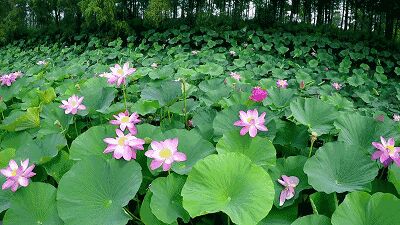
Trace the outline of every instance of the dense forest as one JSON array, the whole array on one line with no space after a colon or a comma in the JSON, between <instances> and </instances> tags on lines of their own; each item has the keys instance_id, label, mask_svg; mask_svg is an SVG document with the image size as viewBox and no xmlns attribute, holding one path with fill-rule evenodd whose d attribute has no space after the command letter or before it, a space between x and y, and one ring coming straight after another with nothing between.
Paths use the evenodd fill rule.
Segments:
<instances>
[{"instance_id":1,"label":"dense forest","mask_svg":"<svg viewBox=\"0 0 400 225\"><path fill-rule=\"evenodd\" d=\"M270 27L278 24L299 23L319 26L323 25L333 28L383 36L388 39L398 40L400 35L400 0L250 0L121 0L0 0L0 42L23 37L33 37L44 34L55 37L59 34L66 37L84 33L93 33L106 32L115 36L129 34L135 31L152 28L168 28L182 25L216 27L236 28L251 25L261 27Z\"/></svg>"}]
</instances>

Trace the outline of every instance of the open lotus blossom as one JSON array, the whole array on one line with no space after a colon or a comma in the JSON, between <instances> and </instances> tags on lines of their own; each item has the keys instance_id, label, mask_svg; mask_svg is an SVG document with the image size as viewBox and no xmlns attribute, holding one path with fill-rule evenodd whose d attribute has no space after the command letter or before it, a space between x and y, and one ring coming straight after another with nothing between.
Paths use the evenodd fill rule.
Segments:
<instances>
[{"instance_id":1,"label":"open lotus blossom","mask_svg":"<svg viewBox=\"0 0 400 225\"><path fill-rule=\"evenodd\" d=\"M236 52L232 50L228 53L232 56L236 56Z\"/></svg>"},{"instance_id":2,"label":"open lotus blossom","mask_svg":"<svg viewBox=\"0 0 400 225\"><path fill-rule=\"evenodd\" d=\"M400 120L400 115L396 114L393 115L393 120L397 122L399 122Z\"/></svg>"},{"instance_id":3,"label":"open lotus blossom","mask_svg":"<svg viewBox=\"0 0 400 225\"><path fill-rule=\"evenodd\" d=\"M240 81L241 77L242 76L238 73L234 72L230 72L230 76L234 79L238 81Z\"/></svg>"},{"instance_id":4,"label":"open lotus blossom","mask_svg":"<svg viewBox=\"0 0 400 225\"><path fill-rule=\"evenodd\" d=\"M0 84L3 86L8 86L8 87L12 85L16 80L18 78L22 76L22 73L19 71L15 72L9 74L5 74L0 77Z\"/></svg>"},{"instance_id":5,"label":"open lotus blossom","mask_svg":"<svg viewBox=\"0 0 400 225\"><path fill-rule=\"evenodd\" d=\"M335 81L332 85L333 88L337 90L340 90L342 87L342 85L336 82Z\"/></svg>"},{"instance_id":6,"label":"open lotus blossom","mask_svg":"<svg viewBox=\"0 0 400 225\"><path fill-rule=\"evenodd\" d=\"M177 146L178 148L178 138L174 138L172 139L167 139L163 141L157 142L159 141L152 141L151 144L151 149L150 149L146 152L145 153L146 156L153 159L150 165L150 170L154 170L162 166L163 170L164 171L168 171L171 167L174 161L175 162L179 162L186 161L186 156L183 152L178 152Z\"/></svg>"},{"instance_id":7,"label":"open lotus blossom","mask_svg":"<svg viewBox=\"0 0 400 225\"><path fill-rule=\"evenodd\" d=\"M152 62L151 67L155 69L156 67L157 69L158 65L157 63L153 63Z\"/></svg>"},{"instance_id":8,"label":"open lotus blossom","mask_svg":"<svg viewBox=\"0 0 400 225\"><path fill-rule=\"evenodd\" d=\"M21 161L21 166L17 166L19 165L13 160L9 160L9 165L7 168L3 169L0 170L1 174L5 176L7 179L3 185L2 184L2 189L4 190L10 188L11 188L11 191L15 192L19 187L20 186L26 187L29 183L29 179L35 175L36 175L33 171L35 165L33 165L29 166L29 159L24 160L26 161Z\"/></svg>"},{"instance_id":9,"label":"open lotus blossom","mask_svg":"<svg viewBox=\"0 0 400 225\"><path fill-rule=\"evenodd\" d=\"M268 95L268 92L260 87L256 87L252 89L251 96L250 95L249 99L256 102L260 102L264 100Z\"/></svg>"},{"instance_id":10,"label":"open lotus blossom","mask_svg":"<svg viewBox=\"0 0 400 225\"><path fill-rule=\"evenodd\" d=\"M113 157L117 159L123 158L128 161L132 159L136 159L136 151L139 150L144 150L143 146L146 142L142 139L136 138L136 137L129 133L126 135L119 129L116 130L117 137L115 138L106 138L105 137L104 142L108 144L107 148L105 149L103 153L108 153L113 152Z\"/></svg>"},{"instance_id":11,"label":"open lotus blossom","mask_svg":"<svg viewBox=\"0 0 400 225\"><path fill-rule=\"evenodd\" d=\"M141 120L139 119L139 115L136 113L132 113L130 116L128 111L124 111L126 112L119 113L118 115L113 115L116 120L111 120L110 123L114 125L119 125L119 127L123 132L127 128L132 135L136 135L137 134L137 130L135 124L139 123Z\"/></svg>"},{"instance_id":12,"label":"open lotus blossom","mask_svg":"<svg viewBox=\"0 0 400 225\"><path fill-rule=\"evenodd\" d=\"M67 100L62 100L62 105L58 107L65 109L65 114L71 114L75 115L78 111L79 110L85 110L86 108L86 106L82 104L84 97L79 97L75 95L73 95L66 101Z\"/></svg>"},{"instance_id":13,"label":"open lotus blossom","mask_svg":"<svg viewBox=\"0 0 400 225\"><path fill-rule=\"evenodd\" d=\"M400 147L395 147L395 142L394 138L390 138L386 141L384 137L381 136L380 139L381 139L381 143L377 142L372 142L372 144L377 150L372 155L370 159L375 160L379 158L381 163L386 167L392 162L394 161L397 166L400 167Z\"/></svg>"},{"instance_id":14,"label":"open lotus blossom","mask_svg":"<svg viewBox=\"0 0 400 225\"><path fill-rule=\"evenodd\" d=\"M282 175L280 180L279 178L278 181L283 187L284 185L284 189L281 191L279 200L279 206L282 206L286 200L288 200L294 197L295 193L295 188L299 183L299 179L295 176L290 176Z\"/></svg>"},{"instance_id":15,"label":"open lotus blossom","mask_svg":"<svg viewBox=\"0 0 400 225\"><path fill-rule=\"evenodd\" d=\"M130 68L129 66L129 62L126 62L122 67L118 64L117 63L114 67L110 67L111 70L113 75L117 78L116 79L113 83L116 81L118 88L121 84L125 84L127 76L128 76L135 72L137 70L134 68Z\"/></svg>"},{"instance_id":16,"label":"open lotus blossom","mask_svg":"<svg viewBox=\"0 0 400 225\"><path fill-rule=\"evenodd\" d=\"M197 55L199 52L200 51L194 50L190 53L192 53L192 55Z\"/></svg>"},{"instance_id":17,"label":"open lotus blossom","mask_svg":"<svg viewBox=\"0 0 400 225\"><path fill-rule=\"evenodd\" d=\"M257 134L258 130L263 131L268 131L267 127L264 125L265 121L265 117L266 113L264 111L259 118L257 109L253 109L255 110L248 110L247 112L241 111L239 113L240 120L236 121L233 125L243 127L240 132L240 135L244 135L249 132L250 137L255 137Z\"/></svg>"},{"instance_id":18,"label":"open lotus blossom","mask_svg":"<svg viewBox=\"0 0 400 225\"><path fill-rule=\"evenodd\" d=\"M277 87L279 88L286 89L288 85L287 81L285 80L278 79L276 83Z\"/></svg>"}]
</instances>

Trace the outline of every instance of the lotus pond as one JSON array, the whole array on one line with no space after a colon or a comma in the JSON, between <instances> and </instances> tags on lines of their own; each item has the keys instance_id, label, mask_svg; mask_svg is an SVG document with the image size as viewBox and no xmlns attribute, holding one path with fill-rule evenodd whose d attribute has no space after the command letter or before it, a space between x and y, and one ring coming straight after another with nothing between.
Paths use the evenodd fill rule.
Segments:
<instances>
[{"instance_id":1,"label":"lotus pond","mask_svg":"<svg viewBox=\"0 0 400 225\"><path fill-rule=\"evenodd\" d=\"M318 225L395 225L400 221L400 110L400 54L364 45L337 41L316 35L298 35L244 30L220 32L205 29L194 31L184 28L160 32L149 31L140 35L108 42L95 38L69 46L64 43L33 45L22 41L0 48L0 110L2 118L0 136L0 160L1 174L0 209L3 225L59 225L190 224L209 225L214 224L265 225L269 224Z\"/></svg>"}]
</instances>

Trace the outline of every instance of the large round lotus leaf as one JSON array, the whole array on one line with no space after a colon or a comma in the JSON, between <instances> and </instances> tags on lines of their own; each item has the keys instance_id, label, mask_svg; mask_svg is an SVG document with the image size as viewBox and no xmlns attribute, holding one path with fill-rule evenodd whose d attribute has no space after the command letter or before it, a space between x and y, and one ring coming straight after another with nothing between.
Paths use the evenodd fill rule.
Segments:
<instances>
[{"instance_id":1,"label":"large round lotus leaf","mask_svg":"<svg viewBox=\"0 0 400 225\"><path fill-rule=\"evenodd\" d=\"M108 87L108 85L105 79L95 78L88 79L82 86L80 93L77 95L84 97L82 104L86 105L88 113L94 113L97 111L101 112L106 110L110 106L114 99L116 93L116 89L112 87Z\"/></svg>"},{"instance_id":2,"label":"large round lotus leaf","mask_svg":"<svg viewBox=\"0 0 400 225\"><path fill-rule=\"evenodd\" d=\"M80 160L86 158L86 157L99 156L106 158L111 158L113 154L104 154L103 152L107 145L103 140L103 139L108 137L113 138L117 137L115 131L117 127L115 126L107 125L105 126L95 126L90 128L86 131L78 136L72 143L70 149L70 158L76 160Z\"/></svg>"},{"instance_id":3,"label":"large round lotus leaf","mask_svg":"<svg viewBox=\"0 0 400 225\"><path fill-rule=\"evenodd\" d=\"M218 153L222 154L232 152L238 152L243 154L250 158L254 163L267 169L275 165L276 157L276 151L273 144L267 138L263 138L259 137L251 138L249 135L241 136L239 132L235 131L231 131L223 135L223 136L219 141L216 146Z\"/></svg>"},{"instance_id":4,"label":"large round lotus leaf","mask_svg":"<svg viewBox=\"0 0 400 225\"><path fill-rule=\"evenodd\" d=\"M334 106L319 99L315 98L300 98L295 101L291 102L290 108L295 119L300 123L304 125L309 127L311 131L315 132L319 135L328 133L333 127L333 123L337 116L337 111Z\"/></svg>"},{"instance_id":5,"label":"large round lotus leaf","mask_svg":"<svg viewBox=\"0 0 400 225\"><path fill-rule=\"evenodd\" d=\"M310 215L298 218L290 225L331 225L330 219L326 216L322 215L318 215L314 214L316 215Z\"/></svg>"},{"instance_id":6,"label":"large round lotus leaf","mask_svg":"<svg viewBox=\"0 0 400 225\"><path fill-rule=\"evenodd\" d=\"M394 164L392 164L389 169L388 174L388 181L390 181L394 186L399 194L400 194L400 167Z\"/></svg>"},{"instance_id":7,"label":"large round lotus leaf","mask_svg":"<svg viewBox=\"0 0 400 225\"><path fill-rule=\"evenodd\" d=\"M274 195L274 188L271 179L264 169L252 163L249 158L239 153L227 153L229 154L213 155L209 156L197 163L190 172L182 191L183 201L183 206L189 213L191 217L193 217L221 211L228 214L233 223L249 225L256 224L262 220L268 213L272 206Z\"/></svg>"},{"instance_id":8,"label":"large round lotus leaf","mask_svg":"<svg viewBox=\"0 0 400 225\"><path fill-rule=\"evenodd\" d=\"M378 142L380 141L380 136L387 138L397 136L399 136L398 132L396 133L395 127L392 121L379 122L373 118L359 115L360 114L351 114L347 113L341 115L335 123L336 128L340 129L338 140L345 142L349 144L355 145L368 150L369 152L373 152L374 148L371 143L375 141Z\"/></svg>"},{"instance_id":9,"label":"large round lotus leaf","mask_svg":"<svg viewBox=\"0 0 400 225\"><path fill-rule=\"evenodd\" d=\"M151 208L150 207L150 203L152 195L153 194L149 191L148 191L145 196L142 202L140 209L140 217L142 222L146 225L165 225L167 224L157 219L157 218L152 212ZM175 222L170 225L177 225L177 223Z\"/></svg>"},{"instance_id":10,"label":"large round lotus leaf","mask_svg":"<svg viewBox=\"0 0 400 225\"><path fill-rule=\"evenodd\" d=\"M59 184L57 196L57 205L60 217L68 224L75 224L96 225L100 224L117 225L125 225L130 218L124 211L122 207L126 206L130 200L134 197L139 188L142 181L142 177L140 165L134 161L127 162L120 160L108 160L98 157L87 158L75 164L62 178Z\"/></svg>"},{"instance_id":11,"label":"large round lotus leaf","mask_svg":"<svg viewBox=\"0 0 400 225\"><path fill-rule=\"evenodd\" d=\"M341 193L349 191L364 190L368 190L370 182L377 176L378 168L376 164L365 151L358 146L351 145L341 142L332 142L326 144L318 150L314 156L307 161L304 167L304 171L308 176L310 184L318 191L328 193L336 192Z\"/></svg>"},{"instance_id":12,"label":"large round lotus leaf","mask_svg":"<svg viewBox=\"0 0 400 225\"><path fill-rule=\"evenodd\" d=\"M12 190L1 190L0 193L0 213L9 208L10 206L10 200L13 194L11 191ZM6 180L7 179L3 176L0 176L0 184L3 184Z\"/></svg>"},{"instance_id":13,"label":"large round lotus leaf","mask_svg":"<svg viewBox=\"0 0 400 225\"><path fill-rule=\"evenodd\" d=\"M308 159L304 156L292 156L285 159L280 157L277 161L276 167L270 168L270 175L274 183L275 189L275 195L274 204L277 208L281 208L279 205L279 198L280 194L284 187L276 180L281 179L281 175L291 176L295 176L299 179L299 183L295 189L295 193L294 197L290 199L285 201L284 205L281 207L286 207L292 205L295 201L300 195L301 191L308 189L311 187L308 183L307 176L303 170L304 165Z\"/></svg>"},{"instance_id":14,"label":"large round lotus leaf","mask_svg":"<svg viewBox=\"0 0 400 225\"><path fill-rule=\"evenodd\" d=\"M168 224L176 222L178 218L182 218L184 221L188 222L190 218L189 215L183 207L182 204L182 200L181 191L186 179L185 177L173 173L167 176L169 177L161 177L154 180L151 185L150 190L153 194L151 198L150 207L154 215L161 221Z\"/></svg>"},{"instance_id":15,"label":"large round lotus leaf","mask_svg":"<svg viewBox=\"0 0 400 225\"><path fill-rule=\"evenodd\" d=\"M292 206L281 209L274 207L271 210L268 214L258 225L289 225L294 221L296 220L298 213L298 206L296 205L292 205Z\"/></svg>"},{"instance_id":16,"label":"large round lotus leaf","mask_svg":"<svg viewBox=\"0 0 400 225\"><path fill-rule=\"evenodd\" d=\"M174 138L178 138L179 141L178 146L178 151L182 152L186 154L187 160L182 162L175 162L172 167L172 170L179 174L187 174L192 168L198 160L202 159L211 154L215 151L214 146L209 142L203 139L200 134L199 134L194 130L189 131L182 129L174 129L165 132L155 137L155 141L162 141L166 139Z\"/></svg>"},{"instance_id":17,"label":"large round lotus leaf","mask_svg":"<svg viewBox=\"0 0 400 225\"><path fill-rule=\"evenodd\" d=\"M274 88L268 90L268 97L263 101L264 103L264 105L271 106L277 109L280 109L285 107L289 105L295 93L296 93L295 90L291 89L282 89Z\"/></svg>"},{"instance_id":18,"label":"large round lotus leaf","mask_svg":"<svg viewBox=\"0 0 400 225\"><path fill-rule=\"evenodd\" d=\"M384 193L376 193L371 196L367 193L363 192L354 192L348 194L343 202L339 206L332 216L332 225L390 225L399 224L400 218L400 200L392 194Z\"/></svg>"},{"instance_id":19,"label":"large round lotus leaf","mask_svg":"<svg viewBox=\"0 0 400 225\"><path fill-rule=\"evenodd\" d=\"M11 225L35 224L48 225L53 225L64 224L57 213L56 200L56 188L55 188L49 184L41 183L31 183L28 187L20 189L13 197L10 204L10 209L6 213L3 220L4 224Z\"/></svg>"}]
</instances>

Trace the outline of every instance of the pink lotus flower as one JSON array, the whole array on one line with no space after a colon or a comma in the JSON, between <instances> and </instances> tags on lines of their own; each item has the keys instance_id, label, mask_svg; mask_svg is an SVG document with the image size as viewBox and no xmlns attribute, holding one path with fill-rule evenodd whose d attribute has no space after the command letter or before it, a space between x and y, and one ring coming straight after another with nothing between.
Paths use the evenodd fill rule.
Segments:
<instances>
[{"instance_id":1,"label":"pink lotus flower","mask_svg":"<svg viewBox=\"0 0 400 225\"><path fill-rule=\"evenodd\" d=\"M156 63L152 63L151 66L153 69L154 69L158 67L158 64Z\"/></svg>"},{"instance_id":2,"label":"pink lotus flower","mask_svg":"<svg viewBox=\"0 0 400 225\"><path fill-rule=\"evenodd\" d=\"M126 84L126 77L130 75L136 71L136 69L134 68L130 68L129 66L129 62L126 62L122 67L118 64L117 63L114 67L110 67L111 70L113 75L115 76L117 84L117 88L118 87L122 84ZM113 83L115 82L114 79L112 79Z\"/></svg>"},{"instance_id":3,"label":"pink lotus flower","mask_svg":"<svg viewBox=\"0 0 400 225\"><path fill-rule=\"evenodd\" d=\"M252 92L250 97L248 98L251 100L257 102L261 102L268 96L268 92L260 87L256 87L252 89Z\"/></svg>"},{"instance_id":4,"label":"pink lotus flower","mask_svg":"<svg viewBox=\"0 0 400 225\"><path fill-rule=\"evenodd\" d=\"M240 74L235 72L231 72L230 75L232 78L238 81L240 81L241 77L241 75Z\"/></svg>"},{"instance_id":5,"label":"pink lotus flower","mask_svg":"<svg viewBox=\"0 0 400 225\"><path fill-rule=\"evenodd\" d=\"M327 67L324 68L325 71L329 71L329 68Z\"/></svg>"},{"instance_id":6,"label":"pink lotus flower","mask_svg":"<svg viewBox=\"0 0 400 225\"><path fill-rule=\"evenodd\" d=\"M258 134L257 133L258 130L263 131L268 131L267 127L264 125L265 121L265 117L266 113L264 111L258 118L258 113L257 109L253 109L255 110L248 110L247 112L241 111L239 113L240 120L236 121L233 125L243 127L240 132L240 135L245 135L248 131L250 136L250 137L254 137Z\"/></svg>"},{"instance_id":7,"label":"pink lotus flower","mask_svg":"<svg viewBox=\"0 0 400 225\"><path fill-rule=\"evenodd\" d=\"M287 81L285 80L278 79L276 83L277 87L280 88L286 89L288 85Z\"/></svg>"},{"instance_id":8,"label":"pink lotus flower","mask_svg":"<svg viewBox=\"0 0 400 225\"><path fill-rule=\"evenodd\" d=\"M144 146L145 142L145 141L136 137L129 133L126 135L119 129L116 130L117 137L115 138L105 138L103 141L108 144L107 148L105 149L103 153L108 153L113 152L113 157L117 159L123 158L128 161L132 159L136 159L136 150L144 150L143 144Z\"/></svg>"},{"instance_id":9,"label":"pink lotus flower","mask_svg":"<svg viewBox=\"0 0 400 225\"><path fill-rule=\"evenodd\" d=\"M400 151L400 147L395 147L395 142L394 138L390 138L386 141L384 137L381 136L380 139L381 139L381 143L377 142L372 142L372 144L377 150L372 155L370 159L375 160L379 158L381 163L386 167L393 161L394 161L396 165L400 167L400 154L399 156Z\"/></svg>"},{"instance_id":10,"label":"pink lotus flower","mask_svg":"<svg viewBox=\"0 0 400 225\"><path fill-rule=\"evenodd\" d=\"M12 84L15 80L13 81L12 77L9 76L11 75L6 74L4 76L3 74L0 78L0 81L2 86L8 86L8 87L12 85Z\"/></svg>"},{"instance_id":11,"label":"pink lotus flower","mask_svg":"<svg viewBox=\"0 0 400 225\"><path fill-rule=\"evenodd\" d=\"M342 87L342 85L336 82L335 81L332 85L333 88L337 90L340 90Z\"/></svg>"},{"instance_id":12,"label":"pink lotus flower","mask_svg":"<svg viewBox=\"0 0 400 225\"><path fill-rule=\"evenodd\" d=\"M236 56L236 52L232 50L228 53L232 56Z\"/></svg>"},{"instance_id":13,"label":"pink lotus flower","mask_svg":"<svg viewBox=\"0 0 400 225\"><path fill-rule=\"evenodd\" d=\"M48 64L45 60L41 60L37 62L37 65L47 65Z\"/></svg>"},{"instance_id":14,"label":"pink lotus flower","mask_svg":"<svg viewBox=\"0 0 400 225\"><path fill-rule=\"evenodd\" d=\"M186 161L186 156L183 152L178 152L177 148L178 146L178 138L173 138L175 139L167 139L163 141L157 142L159 141L152 141L151 144L151 149L150 149L146 152L145 153L146 156L153 159L150 165L150 170L154 170L162 166L163 170L164 171L168 171L171 167L173 162L179 162Z\"/></svg>"},{"instance_id":15,"label":"pink lotus flower","mask_svg":"<svg viewBox=\"0 0 400 225\"><path fill-rule=\"evenodd\" d=\"M62 99L62 104L64 105L59 106L60 108L65 109L65 114L71 114L75 115L78 111L79 110L85 110L86 108L87 107L82 104L84 97L79 97L75 95L74 95L67 99L67 101L63 100Z\"/></svg>"},{"instance_id":16,"label":"pink lotus flower","mask_svg":"<svg viewBox=\"0 0 400 225\"><path fill-rule=\"evenodd\" d=\"M112 74L114 73L103 73L98 76L107 78L107 82L110 84L114 84L118 79L118 77L114 75Z\"/></svg>"},{"instance_id":17,"label":"pink lotus flower","mask_svg":"<svg viewBox=\"0 0 400 225\"><path fill-rule=\"evenodd\" d=\"M18 188L20 186L26 187L29 183L29 178L34 177L32 176L37 175L33 172L32 172L35 166L36 165L32 165L28 167L29 163L29 159L24 160L26 161L21 162L21 166L17 166L19 165L13 160L9 160L9 165L7 168L3 169L0 170L1 174L5 176L7 178L6 182L2 185L2 189L4 190L10 188L11 188L11 191L15 192Z\"/></svg>"},{"instance_id":18,"label":"pink lotus flower","mask_svg":"<svg viewBox=\"0 0 400 225\"><path fill-rule=\"evenodd\" d=\"M139 115L136 113L132 113L130 116L128 111L123 112L125 113L120 113L117 115L113 115L116 120L111 120L110 123L114 125L119 125L119 127L123 132L127 128L132 135L136 135L137 134L137 130L135 124L139 123L141 120L139 119Z\"/></svg>"},{"instance_id":19,"label":"pink lotus flower","mask_svg":"<svg viewBox=\"0 0 400 225\"><path fill-rule=\"evenodd\" d=\"M285 175L283 175L281 176L282 180L278 178L278 182L283 186L284 186L284 189L281 191L280 198L279 206L282 206L286 200L288 200L294 197L295 193L295 188L299 183L299 179L295 176L291 176L289 177Z\"/></svg>"},{"instance_id":20,"label":"pink lotus flower","mask_svg":"<svg viewBox=\"0 0 400 225\"><path fill-rule=\"evenodd\" d=\"M190 53L192 53L192 55L197 55L199 52L200 51L194 50Z\"/></svg>"},{"instance_id":21,"label":"pink lotus flower","mask_svg":"<svg viewBox=\"0 0 400 225\"><path fill-rule=\"evenodd\" d=\"M393 115L393 120L397 122L399 122L400 120L400 115L396 114Z\"/></svg>"}]
</instances>

